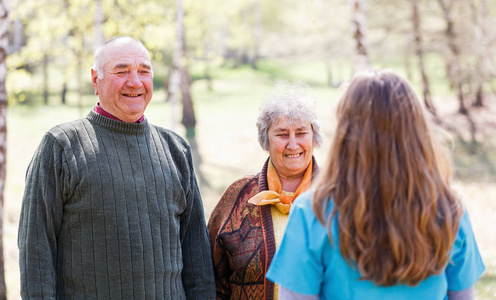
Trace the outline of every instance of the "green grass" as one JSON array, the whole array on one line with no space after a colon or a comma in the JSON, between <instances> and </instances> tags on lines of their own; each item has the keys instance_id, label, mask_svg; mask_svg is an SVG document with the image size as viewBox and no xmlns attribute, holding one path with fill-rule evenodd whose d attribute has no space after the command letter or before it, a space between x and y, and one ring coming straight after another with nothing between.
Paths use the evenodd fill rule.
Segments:
<instances>
[{"instance_id":1,"label":"green grass","mask_svg":"<svg viewBox=\"0 0 496 300\"><path fill-rule=\"evenodd\" d=\"M324 147L315 150L315 155L320 164L324 164L335 121L335 108L341 91L326 86L326 68L324 62L273 61L262 60L256 70L246 66L228 69L218 68L212 70L213 90L209 90L206 80L198 76L193 85L193 94L198 123L196 136L202 161L199 171L208 179L209 187L202 186L202 194L207 218L227 186L240 177L258 172L267 156L258 144L255 125L259 106L277 79L303 80L312 86L312 94L317 100L317 111L322 123L325 140ZM56 124L84 116L98 99L90 93L84 96L82 110L78 109L76 93L70 91L68 105L60 105L57 93L52 94L49 106L38 106L16 105L8 108L8 133L7 178L5 196L5 217L4 234L6 277L10 299L19 299L19 274L16 241L20 207L24 185L24 175L29 162L44 133ZM496 218L496 202L492 200L496 192L494 165L496 150L485 142L482 152L472 154L460 145L455 147L455 186L460 192L469 211L478 243L488 270L476 285L477 299L496 299L496 239L491 225ZM174 129L184 136L182 125L172 124L172 119L180 120L180 107L174 113L170 103L164 102L165 94L161 88L154 92L154 97L146 112L148 119L154 124ZM433 81L436 91L443 91L444 87L435 75ZM344 71L337 77L341 80L348 75ZM400 63L385 67L400 68ZM496 132L491 138L496 139Z\"/></svg>"}]
</instances>

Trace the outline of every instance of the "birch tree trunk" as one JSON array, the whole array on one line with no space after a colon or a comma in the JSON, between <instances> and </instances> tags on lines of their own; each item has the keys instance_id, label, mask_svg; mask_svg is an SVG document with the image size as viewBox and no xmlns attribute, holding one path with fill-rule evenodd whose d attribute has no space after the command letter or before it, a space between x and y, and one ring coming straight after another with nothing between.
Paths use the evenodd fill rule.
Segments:
<instances>
[{"instance_id":1,"label":"birch tree trunk","mask_svg":"<svg viewBox=\"0 0 496 300\"><path fill-rule=\"evenodd\" d=\"M419 69L421 73L422 81L424 102L427 109L432 115L436 116L436 109L433 104L431 98L429 81L425 71L424 60L424 54L422 40L421 23L418 5L418 0L411 0L412 10L412 21L414 36L415 53L416 53L418 59Z\"/></svg>"},{"instance_id":2,"label":"birch tree trunk","mask_svg":"<svg viewBox=\"0 0 496 300\"><path fill-rule=\"evenodd\" d=\"M437 0L441 7L446 24L446 28L445 32L451 54L451 58L447 58L448 68L448 75L451 79L457 91L459 104L459 113L465 116L469 123L472 149L471 152L475 152L476 140L477 126L464 102L462 75L460 61L460 52L457 44L455 31L454 30L454 21L452 13L452 6L454 2L447 2L450 0Z\"/></svg>"},{"instance_id":3,"label":"birch tree trunk","mask_svg":"<svg viewBox=\"0 0 496 300\"><path fill-rule=\"evenodd\" d=\"M3 247L3 222L4 216L3 212L4 202L4 193L6 169L7 132L6 122L7 108L7 96L5 83L7 71L6 61L8 41L8 28L9 24L8 13L8 9L4 1L0 1L0 299L2 300L7 298L5 279Z\"/></svg>"},{"instance_id":4,"label":"birch tree trunk","mask_svg":"<svg viewBox=\"0 0 496 300\"><path fill-rule=\"evenodd\" d=\"M366 17L365 0L350 0L351 8L351 16L353 35L355 42L355 72L358 72L372 68L371 67L366 42L366 29L367 31Z\"/></svg>"},{"instance_id":5,"label":"birch tree trunk","mask_svg":"<svg viewBox=\"0 0 496 300\"><path fill-rule=\"evenodd\" d=\"M181 80L181 61L183 54L183 42L182 40L184 36L184 9L182 0L176 0L176 35L173 52L172 59L172 71L169 77L168 92L168 96L167 101L170 103L172 115L171 116L171 129L175 131L178 123L178 108L179 96Z\"/></svg>"},{"instance_id":6,"label":"birch tree trunk","mask_svg":"<svg viewBox=\"0 0 496 300\"><path fill-rule=\"evenodd\" d=\"M94 31L95 35L94 40L94 49L98 48L98 47L104 43L105 37L104 39L103 26L103 19L104 19L103 15L102 0L95 0L94 21Z\"/></svg>"},{"instance_id":7,"label":"birch tree trunk","mask_svg":"<svg viewBox=\"0 0 496 300\"><path fill-rule=\"evenodd\" d=\"M42 67L43 73L43 101L45 105L48 105L49 91L49 81L48 66L49 58L47 53L45 53L43 57Z\"/></svg>"},{"instance_id":8,"label":"birch tree trunk","mask_svg":"<svg viewBox=\"0 0 496 300\"><path fill-rule=\"evenodd\" d=\"M260 55L260 46L262 42L263 28L263 13L262 4L258 1L254 6L254 22L253 35L254 39L253 46L253 56L251 60L251 66L253 69L257 69L257 63L259 59Z\"/></svg>"},{"instance_id":9,"label":"birch tree trunk","mask_svg":"<svg viewBox=\"0 0 496 300\"><path fill-rule=\"evenodd\" d=\"M182 66L181 69L181 85L180 83L181 88L183 109L182 110L182 119L181 123L185 126L186 130L186 135L194 137L195 133L196 119L193 104L191 92L191 79L188 70L186 66Z\"/></svg>"},{"instance_id":10,"label":"birch tree trunk","mask_svg":"<svg viewBox=\"0 0 496 300\"><path fill-rule=\"evenodd\" d=\"M450 51L452 56L447 58L448 76L452 82L455 89L456 89L459 103L459 113L466 115L469 113L465 105L464 100L462 76L461 72L460 63L460 52L456 41L456 37L454 29L454 22L452 14L452 2L448 3L449 0L437 0L442 10L443 14L446 24L446 28L445 33Z\"/></svg>"},{"instance_id":11,"label":"birch tree trunk","mask_svg":"<svg viewBox=\"0 0 496 300\"><path fill-rule=\"evenodd\" d=\"M182 95L182 118L181 122L184 126L186 130L186 138L191 147L195 172L199 181L200 185L209 185L200 168L201 163L201 159L196 138L196 120L191 91L191 78L189 74L186 56L186 42L184 20L184 11L183 0L177 0L176 25L176 39L174 47L173 60L173 71L170 78L169 85L169 100L171 102L173 118L176 118L177 105L180 90Z\"/></svg>"},{"instance_id":12,"label":"birch tree trunk","mask_svg":"<svg viewBox=\"0 0 496 300\"><path fill-rule=\"evenodd\" d=\"M486 28L488 11L487 0L480 0L480 7L477 7L473 0L471 0L470 3L474 25L476 43L477 47L475 47L476 55L476 85L475 100L472 105L475 106L480 107L484 106L484 97L483 86L486 76L485 66L488 55L488 41Z\"/></svg>"},{"instance_id":13,"label":"birch tree trunk","mask_svg":"<svg viewBox=\"0 0 496 300\"><path fill-rule=\"evenodd\" d=\"M68 90L67 85L67 81L64 73L64 76L62 85L61 94L60 92L61 98L61 103L65 105L67 102L67 92Z\"/></svg>"},{"instance_id":14,"label":"birch tree trunk","mask_svg":"<svg viewBox=\"0 0 496 300\"><path fill-rule=\"evenodd\" d=\"M20 19L18 18L14 21L13 38L12 44L13 48L12 52L16 52L20 50L22 46L23 42L23 38L24 30L23 25Z\"/></svg>"}]
</instances>

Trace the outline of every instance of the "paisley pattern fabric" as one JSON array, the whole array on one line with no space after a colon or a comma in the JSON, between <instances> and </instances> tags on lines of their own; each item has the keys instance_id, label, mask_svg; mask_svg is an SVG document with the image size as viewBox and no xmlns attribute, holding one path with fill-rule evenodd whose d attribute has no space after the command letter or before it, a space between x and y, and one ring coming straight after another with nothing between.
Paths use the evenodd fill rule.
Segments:
<instances>
[{"instance_id":1,"label":"paisley pattern fabric","mask_svg":"<svg viewBox=\"0 0 496 300\"><path fill-rule=\"evenodd\" d=\"M274 236L274 230L270 205L258 206L248 203L249 199L261 191L268 190L267 177L268 159L259 174L245 177L234 182L225 192L213 212L209 220L208 227L212 249L216 282L217 299L264 299L269 300L274 299L274 283L264 277L276 250L276 244ZM313 178L318 171L318 167L313 158Z\"/></svg>"}]
</instances>

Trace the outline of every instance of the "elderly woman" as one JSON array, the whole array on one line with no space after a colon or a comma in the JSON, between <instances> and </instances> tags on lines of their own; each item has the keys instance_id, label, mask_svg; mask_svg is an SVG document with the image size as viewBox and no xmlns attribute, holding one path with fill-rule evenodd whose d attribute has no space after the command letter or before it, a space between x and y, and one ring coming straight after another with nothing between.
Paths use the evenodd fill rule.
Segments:
<instances>
[{"instance_id":1,"label":"elderly woman","mask_svg":"<svg viewBox=\"0 0 496 300\"><path fill-rule=\"evenodd\" d=\"M261 108L257 122L259 142L263 149L269 152L269 157L258 174L245 177L234 182L225 192L211 215L208 226L211 241L215 271L217 295L218 299L277 299L277 288L274 283L266 279L265 275L282 237L291 205L295 198L309 187L312 180L318 171L318 167L313 156L313 148L321 144L320 125L314 109L315 101L308 96L309 87L301 83L295 84L281 83L276 86L275 91Z\"/></svg>"}]
</instances>

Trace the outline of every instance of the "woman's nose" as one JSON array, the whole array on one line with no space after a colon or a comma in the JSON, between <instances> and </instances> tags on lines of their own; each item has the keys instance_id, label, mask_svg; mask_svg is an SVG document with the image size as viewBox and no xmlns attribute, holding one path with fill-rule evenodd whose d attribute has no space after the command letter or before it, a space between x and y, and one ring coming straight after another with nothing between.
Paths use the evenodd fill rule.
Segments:
<instances>
[{"instance_id":1,"label":"woman's nose","mask_svg":"<svg viewBox=\"0 0 496 300\"><path fill-rule=\"evenodd\" d=\"M298 148L298 144L296 140L296 137L294 136L290 136L288 141L287 148L291 150L296 149Z\"/></svg>"}]
</instances>

